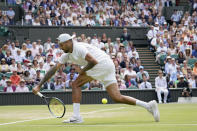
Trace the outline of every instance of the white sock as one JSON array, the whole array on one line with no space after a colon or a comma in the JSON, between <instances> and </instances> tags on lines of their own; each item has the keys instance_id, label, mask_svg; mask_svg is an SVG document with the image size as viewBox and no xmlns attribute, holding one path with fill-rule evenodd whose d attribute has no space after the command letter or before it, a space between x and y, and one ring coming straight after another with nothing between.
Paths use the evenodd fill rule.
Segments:
<instances>
[{"instance_id":1,"label":"white sock","mask_svg":"<svg viewBox=\"0 0 197 131\"><path fill-rule=\"evenodd\" d=\"M80 116L80 103L73 103L73 110L74 116L78 116L76 117Z\"/></svg>"},{"instance_id":2,"label":"white sock","mask_svg":"<svg viewBox=\"0 0 197 131\"><path fill-rule=\"evenodd\" d=\"M148 103L143 101L137 100L136 103L136 105L143 107L146 109L148 108Z\"/></svg>"}]
</instances>

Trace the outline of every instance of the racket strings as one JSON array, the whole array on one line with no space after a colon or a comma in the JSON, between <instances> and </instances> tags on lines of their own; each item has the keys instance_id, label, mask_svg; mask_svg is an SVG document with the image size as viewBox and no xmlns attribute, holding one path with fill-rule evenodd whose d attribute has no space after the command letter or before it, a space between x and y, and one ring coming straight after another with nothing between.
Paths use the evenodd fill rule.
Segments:
<instances>
[{"instance_id":1,"label":"racket strings","mask_svg":"<svg viewBox=\"0 0 197 131\"><path fill-rule=\"evenodd\" d=\"M63 107L62 103L55 99L51 99L49 105L50 109L54 116L55 115L57 117L61 117L63 115L64 111L64 105Z\"/></svg>"}]
</instances>

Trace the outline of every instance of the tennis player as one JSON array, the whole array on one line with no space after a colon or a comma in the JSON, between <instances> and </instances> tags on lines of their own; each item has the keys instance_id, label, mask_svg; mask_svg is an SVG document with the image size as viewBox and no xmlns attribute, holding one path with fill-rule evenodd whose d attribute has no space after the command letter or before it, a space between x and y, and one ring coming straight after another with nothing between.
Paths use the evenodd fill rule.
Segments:
<instances>
[{"instance_id":1,"label":"tennis player","mask_svg":"<svg viewBox=\"0 0 197 131\"><path fill-rule=\"evenodd\" d=\"M142 101L138 100L129 96L125 96L120 93L115 75L115 68L114 64L109 55L108 55L103 51L98 48L86 43L73 41L73 37L68 34L62 34L57 38L59 41L59 47L65 52L60 58L58 63L49 70L41 81L38 85L38 86L33 89L34 94L38 94L36 93L40 91L41 86L49 79L53 76L58 69L67 62L71 62L75 64L81 65L83 67L82 69L78 71L79 75L72 85L72 94L73 110L73 114L69 119L62 122L67 123L82 123L83 121L82 117L80 115L81 87L82 86L86 83L91 81L95 79L101 81L104 85L109 95L114 101L118 103L122 103L132 105L137 105L142 107L146 109L152 114L156 122L160 121L160 116L158 108L157 103L155 100L148 102L149 103Z\"/></svg>"}]
</instances>

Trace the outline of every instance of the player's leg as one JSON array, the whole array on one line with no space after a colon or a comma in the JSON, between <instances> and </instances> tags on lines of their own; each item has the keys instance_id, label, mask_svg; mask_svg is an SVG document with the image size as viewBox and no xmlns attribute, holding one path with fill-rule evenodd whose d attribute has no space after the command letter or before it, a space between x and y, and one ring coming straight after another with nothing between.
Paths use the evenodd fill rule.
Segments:
<instances>
[{"instance_id":1,"label":"player's leg","mask_svg":"<svg viewBox=\"0 0 197 131\"><path fill-rule=\"evenodd\" d=\"M121 95L120 91L119 91L117 83L113 83L106 87L106 89L109 95L115 102L120 103L128 104L133 105L137 105L143 107L149 111L154 117L155 121L157 121L158 122L160 118L160 117L156 101L151 101L148 103L134 98L129 96Z\"/></svg>"},{"instance_id":2,"label":"player's leg","mask_svg":"<svg viewBox=\"0 0 197 131\"><path fill-rule=\"evenodd\" d=\"M110 85L106 87L106 89L109 95L115 102L120 103L128 104L132 105L136 105L136 101L137 101L135 98L127 96L121 95L120 90L119 92L118 85L115 83L111 84ZM144 103L143 106L144 107L146 108L147 107L147 103Z\"/></svg>"},{"instance_id":3,"label":"player's leg","mask_svg":"<svg viewBox=\"0 0 197 131\"><path fill-rule=\"evenodd\" d=\"M81 89L80 87L84 85L84 84L93 80L94 79L86 75L79 75L76 80L72 83L72 94L73 110L73 116L69 119L62 122L67 123L82 123L83 121L83 120L80 115L80 109L81 93Z\"/></svg>"}]
</instances>

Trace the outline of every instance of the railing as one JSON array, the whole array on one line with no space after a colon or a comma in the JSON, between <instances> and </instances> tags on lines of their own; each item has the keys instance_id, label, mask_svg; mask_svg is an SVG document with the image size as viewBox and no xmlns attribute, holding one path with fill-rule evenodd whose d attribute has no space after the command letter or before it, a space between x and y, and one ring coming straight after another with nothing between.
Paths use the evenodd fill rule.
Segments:
<instances>
[{"instance_id":1,"label":"railing","mask_svg":"<svg viewBox=\"0 0 197 131\"><path fill-rule=\"evenodd\" d=\"M26 93L0 93L0 105L37 105L44 104L42 100L37 96L30 92ZM107 98L110 104L114 103L109 96L108 96L106 91L82 91L82 99L81 103L84 104L101 104L101 99L103 98ZM124 95L127 95L144 101L157 100L157 97L154 89L149 89L147 90L123 90L120 92ZM66 92L44 92L42 93L48 96L55 96L63 100L65 104L71 104L72 102L72 92L70 91ZM182 89L170 89L170 99L169 97L170 102L177 102L179 97L181 96ZM197 89L193 89L192 94L193 92L193 96L197 96Z\"/></svg>"}]
</instances>

